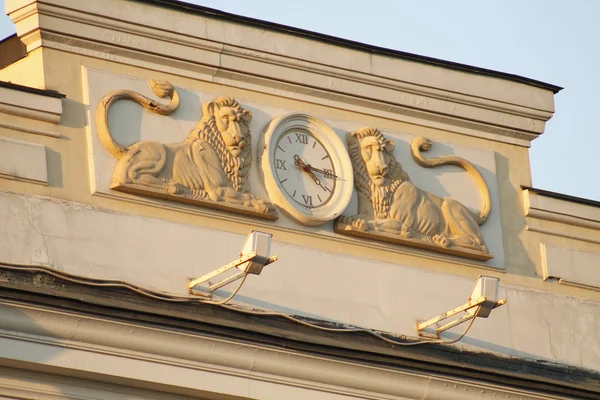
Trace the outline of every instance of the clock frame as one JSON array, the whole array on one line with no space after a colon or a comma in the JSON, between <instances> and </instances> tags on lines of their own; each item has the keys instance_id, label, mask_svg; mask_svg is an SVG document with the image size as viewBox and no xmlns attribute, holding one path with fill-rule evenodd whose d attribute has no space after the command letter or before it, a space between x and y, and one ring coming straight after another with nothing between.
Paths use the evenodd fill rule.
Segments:
<instances>
[{"instance_id":1,"label":"clock frame","mask_svg":"<svg viewBox=\"0 0 600 400\"><path fill-rule=\"evenodd\" d=\"M312 115L300 113L292 113L274 119L267 127L259 145L258 159L263 180L270 199L275 204L287 215L303 225L312 226L322 225L338 217L347 207L353 192L353 174L351 162L344 143L327 123Z\"/></svg>"}]
</instances>

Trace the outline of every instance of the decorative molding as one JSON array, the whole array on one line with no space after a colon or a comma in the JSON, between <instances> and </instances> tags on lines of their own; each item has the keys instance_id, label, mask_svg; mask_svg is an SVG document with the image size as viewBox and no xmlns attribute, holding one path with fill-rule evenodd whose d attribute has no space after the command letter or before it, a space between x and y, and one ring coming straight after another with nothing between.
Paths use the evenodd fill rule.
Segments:
<instances>
[{"instance_id":1,"label":"decorative molding","mask_svg":"<svg viewBox=\"0 0 600 400\"><path fill-rule=\"evenodd\" d=\"M529 219L526 228L528 231L580 241L596 244L600 244L600 208L589 204L584 204L566 199L562 199L538 193L534 190L530 189L523 189L523 199L526 217ZM581 230L576 233L566 231L559 226L540 227L531 224L533 220L553 222L586 229L587 231ZM597 231L599 235L595 235L588 230Z\"/></svg>"},{"instance_id":2,"label":"decorative molding","mask_svg":"<svg viewBox=\"0 0 600 400\"><path fill-rule=\"evenodd\" d=\"M48 176L46 156L46 147L42 145L23 141L0 137L0 177L5 178L24 181L44 185L48 185Z\"/></svg>"},{"instance_id":3,"label":"decorative molding","mask_svg":"<svg viewBox=\"0 0 600 400\"><path fill-rule=\"evenodd\" d=\"M58 50L111 61L148 69L157 69L157 65L161 65L161 72L169 73L185 77L254 91L300 101L304 101L354 112L383 117L389 119L479 138L526 147L530 147L530 142L539 136L536 134L528 134L521 131L489 125L483 122L465 120L448 115L438 115L416 109L381 102L378 98L364 98L342 93L334 92L283 81L278 81L260 76L254 76L221 68L213 68L186 61L174 60L167 57L150 54L140 59L137 51L102 45L95 45L89 48L85 47L87 43L78 43L78 39L72 39L48 33L44 43L46 47ZM424 102L427 100L414 100L418 102Z\"/></svg>"},{"instance_id":4,"label":"decorative molding","mask_svg":"<svg viewBox=\"0 0 600 400\"><path fill-rule=\"evenodd\" d=\"M425 159L420 152L429 150L433 143L430 139L414 138L411 144L411 155L420 166L428 168L444 165L457 165L469 173L479 189L482 200L480 213L473 213L456 200L449 198L441 198L418 188L410 182L410 178L393 155L395 144L375 128L362 128L347 135L348 147L354 170L354 180L358 195L358 214L353 216L341 216L336 222L334 230L338 233L422 248L443 253L485 261L493 257L488 251L479 228L487 219L491 210L491 198L486 182L475 166L463 158L452 156Z\"/></svg>"},{"instance_id":5,"label":"decorative molding","mask_svg":"<svg viewBox=\"0 0 600 400\"><path fill-rule=\"evenodd\" d=\"M590 229L596 230L600 230L600 222L589 220L580 216L569 215L557 213L553 211L542 210L540 209L529 208L526 212L526 216L532 218L549 221L561 223L573 226L577 226Z\"/></svg>"},{"instance_id":6,"label":"decorative molding","mask_svg":"<svg viewBox=\"0 0 600 400\"><path fill-rule=\"evenodd\" d=\"M173 144L166 144L150 141L140 141L126 147L116 142L110 133L108 118L110 106L117 100L132 100L151 111L163 115L170 115L179 108L179 94L169 82L149 80L149 85L157 96L170 99L170 103L165 105L131 90L117 90L109 93L100 100L96 110L96 124L98 137L101 143L117 160L110 188L128 193L145 195L230 211L272 220L279 218L274 206L251 193L247 177L252 161L251 134L248 125L252 117L251 112L244 109L231 97L220 97L202 105L203 116L184 141Z\"/></svg>"},{"instance_id":7,"label":"decorative molding","mask_svg":"<svg viewBox=\"0 0 600 400\"><path fill-rule=\"evenodd\" d=\"M178 14L177 30L168 22L175 12L145 5L144 21L137 21L138 13L128 14L126 20L108 5L99 12L94 4L76 4L70 0L62 0L52 4L36 3L36 11L45 17L29 22L31 17L19 19L17 5L7 10L20 30L18 25L29 26L19 36L33 33L30 22L40 29L38 38L29 43L29 51L39 45L71 52L155 69L160 65L168 72L210 81L269 92L274 87L288 97L297 98L298 92L309 96L313 102L335 101L339 107L348 109L358 103L372 114L383 115L387 113L399 120L416 119L423 125L442 123L461 133L525 146L543 131L545 122L553 113L551 92L510 81L511 90L506 91L501 79L481 76L470 78L463 72L444 70L447 78L440 78L438 67L423 65L415 62L367 54L320 43L333 51L318 52L324 59L309 59L317 55L295 56L284 51L290 46L281 46L281 51L268 47L268 40L255 38L259 31L226 22L218 23L244 30L243 40L256 45L236 46L227 43L226 35L222 37L223 27L209 31L194 29L195 34L201 33L207 37L197 37L180 33L188 26L215 23L211 19L193 15ZM408 73L418 67L428 72L417 75L418 84L407 83L407 78L395 75ZM357 67L349 70L343 66L348 64L328 53L341 53L343 49L345 58L351 58ZM489 85L473 85L469 79L489 80ZM363 67L362 62L366 56L374 58ZM307 47L313 42L308 39L297 39L304 41ZM528 95L533 91L540 92L540 96ZM446 85L449 80L453 82L452 90ZM487 93L478 93L484 86Z\"/></svg>"},{"instance_id":8,"label":"decorative molding","mask_svg":"<svg viewBox=\"0 0 600 400\"><path fill-rule=\"evenodd\" d=\"M62 114L62 99L55 97L47 96L4 86L0 86L0 112L30 119L34 119L55 124L59 124ZM47 136L54 136L53 134L49 135L45 134ZM21 130L31 128L22 128Z\"/></svg>"},{"instance_id":9,"label":"decorative molding","mask_svg":"<svg viewBox=\"0 0 600 400\"><path fill-rule=\"evenodd\" d=\"M526 217L562 223L569 225L596 230L600 230L600 208L591 205L576 203L576 202L555 198L538 193L530 189L523 189L523 196Z\"/></svg>"},{"instance_id":10,"label":"decorative molding","mask_svg":"<svg viewBox=\"0 0 600 400\"><path fill-rule=\"evenodd\" d=\"M591 238L579 235L570 234L560 230L555 230L536 227L526 226L527 231L535 232L549 235L554 236L562 237L575 240L582 241L595 244L600 244L600 240L598 240Z\"/></svg>"},{"instance_id":11,"label":"decorative molding","mask_svg":"<svg viewBox=\"0 0 600 400\"><path fill-rule=\"evenodd\" d=\"M272 400L281 398L282 393L288 398L311 398L318 393L325 399L333 399L340 395L366 399L426 398L432 396L439 398L454 392L465 400L474 399L481 400L514 397L524 400L567 399L559 395L547 395L469 379L454 378L403 369L372 365L233 340L227 338L173 330L157 326L142 325L19 303L0 299L0 357L11 362L33 363L42 368L58 369L68 375L73 370L93 375L102 375L105 379L118 378L121 383L132 384L151 381L164 391L184 389L198 395L216 393ZM255 391L248 393L250 386Z\"/></svg>"},{"instance_id":12,"label":"decorative molding","mask_svg":"<svg viewBox=\"0 0 600 400\"><path fill-rule=\"evenodd\" d=\"M24 127L25 126L16 125L0 121L0 127L32 134L44 136L58 138L62 135L60 133L32 128Z\"/></svg>"}]
</instances>

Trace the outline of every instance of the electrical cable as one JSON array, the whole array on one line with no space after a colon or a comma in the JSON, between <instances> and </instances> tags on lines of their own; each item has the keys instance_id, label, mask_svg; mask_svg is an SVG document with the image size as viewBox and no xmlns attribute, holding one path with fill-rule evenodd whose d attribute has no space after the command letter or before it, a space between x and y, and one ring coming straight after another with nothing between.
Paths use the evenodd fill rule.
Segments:
<instances>
[{"instance_id":1,"label":"electrical cable","mask_svg":"<svg viewBox=\"0 0 600 400\"><path fill-rule=\"evenodd\" d=\"M386 337L376 331L365 328L355 328L351 327L345 328L330 328L321 326L304 321L294 316L278 312L266 311L259 311L247 310L224 304L221 307L242 313L256 315L281 317L302 325L312 328L324 331L344 333L361 332L369 334L381 340L393 345L406 346L410 346L426 344L452 344L461 340L468 332L474 322L475 318L471 319L470 323L462 334L458 338L451 340L444 340L440 339L426 340L411 342L400 342Z\"/></svg>"},{"instance_id":2,"label":"electrical cable","mask_svg":"<svg viewBox=\"0 0 600 400\"><path fill-rule=\"evenodd\" d=\"M283 318L307 327L323 331L342 333L365 333L390 344L400 346L411 346L427 344L452 344L457 342L464 338L470 329L476 318L472 318L469 324L465 330L458 338L451 340L426 340L411 342L402 342L385 337L380 333L371 329L355 327L339 328L331 328L322 326L308 322L291 315L274 311L264 311L248 310L226 304L240 291L248 275L246 272L237 288L227 298L217 301L209 300L205 298L194 296L180 296L152 291L120 280L107 280L103 282L96 282L96 279L80 277L69 273L57 271L45 266L36 266L16 264L1 262L0 269L36 272L42 272L60 279L78 284L99 287L117 287L127 289L144 296L158 300L163 301L183 303L198 303L214 305L233 311L246 314L277 317Z\"/></svg>"},{"instance_id":3,"label":"electrical cable","mask_svg":"<svg viewBox=\"0 0 600 400\"><path fill-rule=\"evenodd\" d=\"M223 300L219 301L206 300L202 299L201 303L205 304L209 304L222 306L224 305L232 299L239 291L243 285L248 275L248 273L244 273L243 277L240 283L234 292L229 296Z\"/></svg>"}]
</instances>

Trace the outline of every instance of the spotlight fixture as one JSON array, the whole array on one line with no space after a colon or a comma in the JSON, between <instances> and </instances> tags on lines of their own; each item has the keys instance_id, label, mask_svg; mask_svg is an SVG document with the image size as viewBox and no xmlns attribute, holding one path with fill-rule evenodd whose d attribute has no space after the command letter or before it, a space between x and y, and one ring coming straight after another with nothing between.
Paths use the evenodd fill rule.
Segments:
<instances>
[{"instance_id":1,"label":"spotlight fixture","mask_svg":"<svg viewBox=\"0 0 600 400\"><path fill-rule=\"evenodd\" d=\"M439 338L439 334L458 325L477 317L487 318L490 314L492 310L505 304L507 299L498 299L499 279L492 277L480 275L477 280L468 298L468 302L447 312L423 322L417 322L417 329L419 336L423 336ZM424 329L464 311L466 314L444 325L436 327L435 334L424 332Z\"/></svg>"},{"instance_id":2,"label":"spotlight fixture","mask_svg":"<svg viewBox=\"0 0 600 400\"><path fill-rule=\"evenodd\" d=\"M270 256L270 250L272 234L263 232L251 231L248 236L237 259L201 277L191 280L188 285L191 293L202 295L202 293L195 292L195 287L203 283L208 282L207 290L212 293L215 290L244 277L248 274L260 275L262 271L263 267L277 261L277 256ZM225 278L218 282L213 284L209 280L230 270L237 267L236 273Z\"/></svg>"}]
</instances>

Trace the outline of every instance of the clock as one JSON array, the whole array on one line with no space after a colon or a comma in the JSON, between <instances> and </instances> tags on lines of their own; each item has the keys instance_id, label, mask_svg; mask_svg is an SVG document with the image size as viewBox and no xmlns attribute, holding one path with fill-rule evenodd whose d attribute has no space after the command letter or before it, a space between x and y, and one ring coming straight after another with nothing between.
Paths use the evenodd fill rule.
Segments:
<instances>
[{"instance_id":1,"label":"clock","mask_svg":"<svg viewBox=\"0 0 600 400\"><path fill-rule=\"evenodd\" d=\"M304 225L320 225L336 218L344 211L351 199L353 188L353 177L352 166L345 145L332 128L322 120L307 114L293 113L275 119L270 123L261 139L258 158L266 189L271 201L290 217Z\"/></svg>"}]
</instances>

